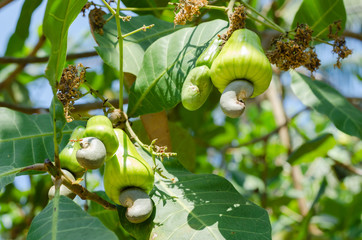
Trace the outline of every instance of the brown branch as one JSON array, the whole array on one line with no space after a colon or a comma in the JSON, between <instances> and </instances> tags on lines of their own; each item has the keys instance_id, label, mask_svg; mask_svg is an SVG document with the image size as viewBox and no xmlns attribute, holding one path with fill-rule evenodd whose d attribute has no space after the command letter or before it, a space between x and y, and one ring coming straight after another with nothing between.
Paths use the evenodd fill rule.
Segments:
<instances>
[{"instance_id":1,"label":"brown branch","mask_svg":"<svg viewBox=\"0 0 362 240\"><path fill-rule=\"evenodd\" d=\"M15 70L4 80L0 83L0 89L2 89L8 87L15 78L25 67L27 63L21 63L23 64L19 64ZM38 42L34 48L28 56L31 57L35 56L37 52L42 46L45 42L46 39L44 34L39 38Z\"/></svg>"},{"instance_id":2,"label":"brown branch","mask_svg":"<svg viewBox=\"0 0 362 240\"><path fill-rule=\"evenodd\" d=\"M46 164L40 163L36 163L38 164L32 164L34 165L27 166L20 170L22 171L19 172L32 171L47 171L47 169L45 165Z\"/></svg>"},{"instance_id":3,"label":"brown branch","mask_svg":"<svg viewBox=\"0 0 362 240\"><path fill-rule=\"evenodd\" d=\"M0 2L0 9L13 1L14 0L4 0Z\"/></svg>"},{"instance_id":4,"label":"brown branch","mask_svg":"<svg viewBox=\"0 0 362 240\"><path fill-rule=\"evenodd\" d=\"M349 31L344 31L342 35L346 37L348 37L356 39L362 41L362 34Z\"/></svg>"},{"instance_id":5,"label":"brown branch","mask_svg":"<svg viewBox=\"0 0 362 240\"><path fill-rule=\"evenodd\" d=\"M280 129L286 126L295 118L301 113L308 109L309 108L305 108L300 111L296 113L291 117L284 122L284 123L280 125L269 133L257 138L254 138L253 140L239 144L238 146L229 148L228 150L232 151L238 149L238 148L253 144L261 141L265 141L269 139L269 137L270 137L280 131Z\"/></svg>"},{"instance_id":6,"label":"brown branch","mask_svg":"<svg viewBox=\"0 0 362 240\"><path fill-rule=\"evenodd\" d=\"M49 56L43 57L36 57L32 56L32 57L19 58L11 57L1 57L0 60L0 64L6 64L15 63L19 64L28 63L44 63L48 61L49 60ZM75 59L91 57L96 56L98 55L96 51L88 51L90 52L74 53L68 54L66 58L67 60L71 60Z\"/></svg>"},{"instance_id":7,"label":"brown branch","mask_svg":"<svg viewBox=\"0 0 362 240\"><path fill-rule=\"evenodd\" d=\"M28 114L40 114L49 112L49 108L37 108L25 107L9 103L4 102L0 102L0 107L4 107L17 111ZM71 113L84 112L95 109L100 109L104 106L102 102L93 102L91 103L87 103L74 105L74 108ZM114 99L112 100L108 100L113 106L118 107L118 99ZM124 99L124 103L128 103L128 99Z\"/></svg>"},{"instance_id":8,"label":"brown branch","mask_svg":"<svg viewBox=\"0 0 362 240\"><path fill-rule=\"evenodd\" d=\"M90 192L85 188L76 182L73 182L64 175L63 174L61 170L54 166L52 162L48 159L46 159L44 164L47 169L48 172L57 179L57 177L62 176L62 184L75 193L82 199L85 200L87 199L96 202L101 205L106 209L111 210L116 210L116 206L110 203L99 196L97 194Z\"/></svg>"}]
</instances>

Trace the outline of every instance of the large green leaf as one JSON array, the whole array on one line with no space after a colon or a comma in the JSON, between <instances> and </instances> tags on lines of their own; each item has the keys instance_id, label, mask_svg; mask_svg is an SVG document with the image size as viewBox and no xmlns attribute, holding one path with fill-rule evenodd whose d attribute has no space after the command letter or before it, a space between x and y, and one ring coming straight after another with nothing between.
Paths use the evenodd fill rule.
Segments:
<instances>
[{"instance_id":1,"label":"large green leaf","mask_svg":"<svg viewBox=\"0 0 362 240\"><path fill-rule=\"evenodd\" d=\"M128 112L130 116L136 116L148 113L158 112L164 109L170 109L180 102L181 98L181 91L182 85L187 74L193 67L197 57L205 48L211 40L217 36L227 26L227 22L222 20L215 20L210 22L204 23L196 27L184 28L174 33L159 39L148 48L143 59L142 66L135 83L131 88Z\"/></svg>"},{"instance_id":2,"label":"large green leaf","mask_svg":"<svg viewBox=\"0 0 362 240\"><path fill-rule=\"evenodd\" d=\"M111 231L104 226L98 218L90 216L89 214L85 212L75 203L71 200L61 195L60 198L56 198L49 203L34 219L31 224L27 238L29 240L38 240L40 239L45 240L49 239L54 240L68 239L87 240L91 239L94 240L100 239L98 240L118 240L117 236Z\"/></svg>"},{"instance_id":3,"label":"large green leaf","mask_svg":"<svg viewBox=\"0 0 362 240\"><path fill-rule=\"evenodd\" d=\"M212 174L193 174L184 169L175 159L165 159L163 163L158 162L158 167L162 168L164 174L168 179L161 178L157 173L155 177L155 186L151 193L152 199L155 205L154 213L150 220L142 224L122 224L125 229L140 239L148 239L147 236L157 239L225 239L232 240L247 239L252 240L271 239L271 228L267 211L247 200L237 192L230 182L223 178ZM152 164L152 159L142 151L139 151L150 164ZM150 232L143 233L140 237L139 229L149 230ZM125 222L124 215L121 211L120 215L121 223Z\"/></svg>"},{"instance_id":4,"label":"large green leaf","mask_svg":"<svg viewBox=\"0 0 362 240\"><path fill-rule=\"evenodd\" d=\"M332 134L324 134L314 139L304 143L299 147L289 156L288 161L290 164L294 165L302 163L306 163L311 162L317 158L318 157L324 157L330 149L331 149L335 146L336 142Z\"/></svg>"},{"instance_id":5,"label":"large green leaf","mask_svg":"<svg viewBox=\"0 0 362 240\"><path fill-rule=\"evenodd\" d=\"M308 77L302 75L291 69L292 83L291 87L294 93L305 105L310 107L323 114L327 115L338 129L350 135L362 138L362 113L350 103L337 91L327 84L320 81L314 81Z\"/></svg>"},{"instance_id":6,"label":"large green leaf","mask_svg":"<svg viewBox=\"0 0 362 240\"><path fill-rule=\"evenodd\" d=\"M25 42L29 35L29 27L31 22L31 18L34 11L40 4L43 0L25 0L18 20L15 32L13 33L8 42L7 50L6 51L5 56L13 56L17 53L22 51L24 46Z\"/></svg>"},{"instance_id":7,"label":"large green leaf","mask_svg":"<svg viewBox=\"0 0 362 240\"><path fill-rule=\"evenodd\" d=\"M50 114L32 115L28 115L4 108L0 108L0 160L0 181L10 182L2 179L13 175L23 167L38 163L43 163L46 158L53 160L54 154L52 118L51 118ZM74 122L66 124L63 130L63 138L61 146L65 146L73 129L80 124L84 125L84 122L74 121Z\"/></svg>"},{"instance_id":8,"label":"large green leaf","mask_svg":"<svg viewBox=\"0 0 362 240\"><path fill-rule=\"evenodd\" d=\"M138 1L130 0L123 0L122 3L129 8L149 8L162 7L166 7L170 1L168 0L136 0ZM158 16L163 12L159 10L154 10L152 11L137 11L136 13L140 15L149 14L151 14L150 13L155 15Z\"/></svg>"},{"instance_id":9,"label":"large green leaf","mask_svg":"<svg viewBox=\"0 0 362 240\"><path fill-rule=\"evenodd\" d=\"M125 38L123 44L123 71L137 75L141 66L144 54L147 48L155 41L159 38L175 31L174 25L151 16L137 16L139 17L134 17L128 22L121 21L121 26L122 34L125 34L135 30L145 25L156 24L153 28L147 30L146 32L142 31L131 35ZM111 19L103 28L104 32L102 36L97 33L94 33L95 38L99 46L95 48L104 62L115 69L119 71L119 53L117 33L117 28L115 19ZM109 17L108 14L105 18Z\"/></svg>"},{"instance_id":10,"label":"large green leaf","mask_svg":"<svg viewBox=\"0 0 362 240\"><path fill-rule=\"evenodd\" d=\"M56 0L48 0L43 22L43 31L45 35L51 43L51 52L45 75L54 89L56 83L61 76L62 72L65 62L66 58L67 42L68 30L71 24L75 19L80 12L83 6L86 4L87 0L64 0L60 1Z\"/></svg>"},{"instance_id":11,"label":"large green leaf","mask_svg":"<svg viewBox=\"0 0 362 240\"><path fill-rule=\"evenodd\" d=\"M344 5L343 0L336 0L332 1L328 0L304 0L295 16L293 21L292 28L293 29L298 25L296 24L307 23L314 31L313 36L323 32L319 37L326 38L328 33L328 26L338 20L341 20L342 32L346 22L346 13Z\"/></svg>"}]
</instances>

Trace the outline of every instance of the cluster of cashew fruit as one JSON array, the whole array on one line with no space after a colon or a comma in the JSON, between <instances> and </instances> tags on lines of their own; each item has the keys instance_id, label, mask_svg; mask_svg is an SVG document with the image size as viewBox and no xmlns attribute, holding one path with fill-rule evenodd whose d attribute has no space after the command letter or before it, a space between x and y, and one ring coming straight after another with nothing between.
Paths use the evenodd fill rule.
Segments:
<instances>
[{"instance_id":1,"label":"cluster of cashew fruit","mask_svg":"<svg viewBox=\"0 0 362 240\"><path fill-rule=\"evenodd\" d=\"M221 40L215 39L196 61L196 67L190 71L184 83L181 94L182 104L187 109L193 111L201 107L207 99L212 89L212 83L222 94L220 100L220 105L225 115L234 118L238 117L245 111L245 99L252 98L257 96L264 92L269 86L272 76L272 69L269 61L263 51L259 37L253 32L247 29L239 29L234 32L222 48L220 46Z\"/></svg>"},{"instance_id":2,"label":"cluster of cashew fruit","mask_svg":"<svg viewBox=\"0 0 362 240\"><path fill-rule=\"evenodd\" d=\"M148 194L152 190L154 182L154 171L150 166L140 155L124 131L120 129L114 129L110 120L104 116L94 116L88 120L86 128L80 126L74 130L68 144L62 151L59 156L63 173L67 175L73 182L76 178L80 178L87 169L96 169L105 164L104 179L104 184L105 192L112 201L127 208L126 217L131 223L139 223L145 221L151 215L153 208L153 204ZM61 185L60 193L73 199L75 195L63 185ZM54 185L49 192L50 199L54 196Z\"/></svg>"}]
</instances>

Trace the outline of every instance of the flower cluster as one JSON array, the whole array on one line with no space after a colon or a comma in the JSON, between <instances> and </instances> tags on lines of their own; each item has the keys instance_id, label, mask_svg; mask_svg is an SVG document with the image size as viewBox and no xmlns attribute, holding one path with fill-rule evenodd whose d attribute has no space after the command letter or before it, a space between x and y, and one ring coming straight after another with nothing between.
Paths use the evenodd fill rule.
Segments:
<instances>
[{"instance_id":1,"label":"flower cluster","mask_svg":"<svg viewBox=\"0 0 362 240\"><path fill-rule=\"evenodd\" d=\"M182 25L186 24L187 21L192 21L193 17L195 16L199 16L200 14L200 8L207 5L209 1L205 0L180 0L180 2L176 5L174 13L175 13L174 24L177 25Z\"/></svg>"},{"instance_id":2,"label":"flower cluster","mask_svg":"<svg viewBox=\"0 0 362 240\"><path fill-rule=\"evenodd\" d=\"M242 5L239 6L234 9L234 11L232 15L231 15L229 20L230 24L227 32L226 33L219 36L221 40L222 39L225 42L229 39L233 32L239 29L241 29L245 28L245 23L247 15L246 10L246 8Z\"/></svg>"},{"instance_id":3,"label":"flower cluster","mask_svg":"<svg viewBox=\"0 0 362 240\"><path fill-rule=\"evenodd\" d=\"M99 8L95 8L90 11L88 16L89 18L89 22L92 30L97 33L101 35L103 35L103 27L106 22L106 21L103 17L106 13L102 10Z\"/></svg>"},{"instance_id":4,"label":"flower cluster","mask_svg":"<svg viewBox=\"0 0 362 240\"><path fill-rule=\"evenodd\" d=\"M57 94L58 98L62 103L64 107L65 116L68 122L70 122L73 120L71 116L71 111L73 108L74 102L83 96L79 89L80 85L85 81L86 66L85 68L81 63L76 66L74 65L70 65L64 69L60 80L57 84Z\"/></svg>"},{"instance_id":5,"label":"flower cluster","mask_svg":"<svg viewBox=\"0 0 362 240\"><path fill-rule=\"evenodd\" d=\"M351 50L346 46L346 42L344 37L340 36L340 32L342 29L341 25L341 21L337 21L330 25L329 26L329 32L328 37L330 40L334 40L332 52L337 54L338 55L336 64L334 66L338 67L339 68L341 67L341 63L340 60L345 58L352 54L352 50Z\"/></svg>"},{"instance_id":6,"label":"flower cluster","mask_svg":"<svg viewBox=\"0 0 362 240\"><path fill-rule=\"evenodd\" d=\"M298 24L293 34L289 33L282 34L277 38L273 40L272 45L272 50L268 51L266 54L270 62L274 64L282 70L294 69L301 66L305 66L312 73L318 69L320 65L320 60L319 60L314 48L310 44L312 40L312 36L313 30L306 24Z\"/></svg>"}]
</instances>

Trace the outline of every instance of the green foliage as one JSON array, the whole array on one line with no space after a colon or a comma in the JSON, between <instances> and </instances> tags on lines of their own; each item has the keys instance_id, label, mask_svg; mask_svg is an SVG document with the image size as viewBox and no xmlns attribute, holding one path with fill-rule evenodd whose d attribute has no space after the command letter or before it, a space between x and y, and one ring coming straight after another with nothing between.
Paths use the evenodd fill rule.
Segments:
<instances>
[{"instance_id":1,"label":"green foliage","mask_svg":"<svg viewBox=\"0 0 362 240\"><path fill-rule=\"evenodd\" d=\"M8 42L7 51L6 49L5 56L12 56L16 55L22 51L24 47L25 43L25 40L28 38L29 34L29 27L31 22L31 18L34 11L37 7L41 4L42 0L25 0L17 23L17 24L15 32L13 33Z\"/></svg>"},{"instance_id":2,"label":"green foliage","mask_svg":"<svg viewBox=\"0 0 362 240\"><path fill-rule=\"evenodd\" d=\"M156 25L146 32L142 31L129 36L124 39L123 47L124 63L124 72L133 73L131 74L137 75L142 66L142 62L146 49L154 42L158 39L175 31L176 30L173 24L163 21L152 16L140 16L136 17L133 17L130 22L121 22L121 29L123 35L141 27L146 23L152 23ZM94 32L95 40L99 46L96 49L99 55L106 64L119 71L119 54L116 21L112 18L104 27L103 31L104 31L103 35ZM107 14L106 18L110 16Z\"/></svg>"},{"instance_id":3,"label":"green foliage","mask_svg":"<svg viewBox=\"0 0 362 240\"><path fill-rule=\"evenodd\" d=\"M362 138L362 113L358 110L350 103L336 90L325 83L319 81L315 81L294 71L291 71L292 79L292 90L303 103L308 106L323 114L326 114L338 129L350 135Z\"/></svg>"},{"instance_id":4,"label":"green foliage","mask_svg":"<svg viewBox=\"0 0 362 240\"><path fill-rule=\"evenodd\" d=\"M141 68L136 83L132 86L130 94L130 102L128 112L129 116L136 116L148 113L158 112L164 109L169 109L173 107L181 101L181 91L182 85L188 73L194 66L196 60L195 57L201 54L204 49L208 46L210 41L226 27L226 21L216 20L214 21L200 24L196 27L182 29L174 33L161 38L152 44L145 53Z\"/></svg>"},{"instance_id":5,"label":"green foliage","mask_svg":"<svg viewBox=\"0 0 362 240\"><path fill-rule=\"evenodd\" d=\"M50 57L47 68L45 74L48 79L51 86L55 89L55 85L60 79L65 62L66 58L67 40L68 34L68 30L71 24L75 19L78 15L80 11L87 1L83 0L75 1L77 0L65 0L63 1L49 0L46 9L43 22L43 31L45 35L51 43L52 48Z\"/></svg>"},{"instance_id":6,"label":"green foliage","mask_svg":"<svg viewBox=\"0 0 362 240\"><path fill-rule=\"evenodd\" d=\"M114 240L118 239L115 234L104 226L99 219L91 216L85 212L76 204L71 200L61 195L60 198L53 199L41 213L35 217L29 230L27 239L31 240L44 239L49 239L53 240L58 239L66 239L70 236L80 240L83 239L105 239ZM86 231L78 231L81 229L86 229Z\"/></svg>"},{"instance_id":7,"label":"green foliage","mask_svg":"<svg viewBox=\"0 0 362 240\"><path fill-rule=\"evenodd\" d=\"M325 0L303 0L301 5L293 20L292 29L294 29L298 24L305 23L309 25L314 31L313 36L317 35L322 38L327 38L328 33L328 26L336 21L340 20L341 22L342 32L345 26L346 20L346 13L344 4L342 0L336 0L332 2Z\"/></svg>"},{"instance_id":8,"label":"green foliage","mask_svg":"<svg viewBox=\"0 0 362 240\"><path fill-rule=\"evenodd\" d=\"M317 157L324 157L330 149L331 149L335 146L336 142L332 134L324 134L310 141L306 142L293 152L291 154L288 159L288 162L293 165L299 164L302 163L306 163L314 161Z\"/></svg>"}]
</instances>

